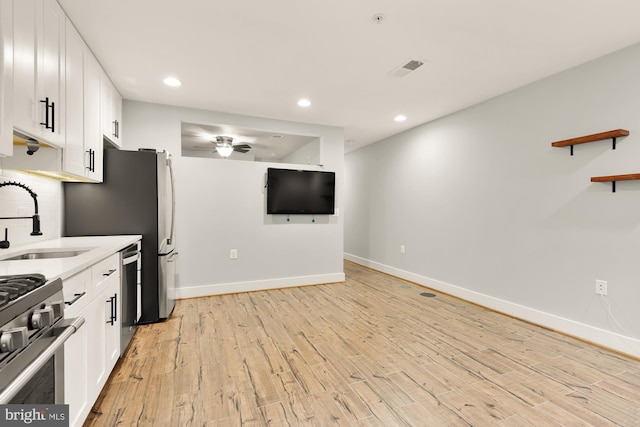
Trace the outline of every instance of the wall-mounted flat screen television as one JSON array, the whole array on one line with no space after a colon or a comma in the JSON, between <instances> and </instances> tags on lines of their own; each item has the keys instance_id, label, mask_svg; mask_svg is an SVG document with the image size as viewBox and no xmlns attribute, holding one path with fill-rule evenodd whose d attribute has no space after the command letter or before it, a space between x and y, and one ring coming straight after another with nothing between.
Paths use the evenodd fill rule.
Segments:
<instances>
[{"instance_id":1,"label":"wall-mounted flat screen television","mask_svg":"<svg viewBox=\"0 0 640 427\"><path fill-rule=\"evenodd\" d=\"M334 214L335 206L335 172L268 168L267 173L267 214Z\"/></svg>"}]
</instances>

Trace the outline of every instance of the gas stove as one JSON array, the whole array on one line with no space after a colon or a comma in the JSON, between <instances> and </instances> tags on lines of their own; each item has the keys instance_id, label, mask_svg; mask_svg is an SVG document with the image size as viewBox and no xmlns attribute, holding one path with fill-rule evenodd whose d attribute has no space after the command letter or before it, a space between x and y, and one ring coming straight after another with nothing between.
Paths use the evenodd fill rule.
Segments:
<instances>
[{"instance_id":1,"label":"gas stove","mask_svg":"<svg viewBox=\"0 0 640 427\"><path fill-rule=\"evenodd\" d=\"M18 351L38 336L39 332L47 329L63 316L64 304L62 292L62 283L60 279L48 282L42 274L21 274L23 275L0 276L0 368L8 355Z\"/></svg>"},{"instance_id":2,"label":"gas stove","mask_svg":"<svg viewBox=\"0 0 640 427\"><path fill-rule=\"evenodd\" d=\"M22 274L9 276L0 276L0 404L9 403L62 403L63 391L61 380L55 373L63 371L63 343L85 321L81 317L72 324L66 324L64 318L64 301L62 279L48 280L42 274ZM31 401L32 392L40 388L43 383L36 379L46 373L50 385L37 400Z\"/></svg>"}]
</instances>

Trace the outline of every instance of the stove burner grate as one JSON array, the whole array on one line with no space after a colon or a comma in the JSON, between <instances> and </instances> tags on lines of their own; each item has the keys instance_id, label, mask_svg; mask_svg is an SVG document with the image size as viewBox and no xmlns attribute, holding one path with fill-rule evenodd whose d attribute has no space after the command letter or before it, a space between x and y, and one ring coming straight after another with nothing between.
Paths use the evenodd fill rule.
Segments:
<instances>
[{"instance_id":1,"label":"stove burner grate","mask_svg":"<svg viewBox=\"0 0 640 427\"><path fill-rule=\"evenodd\" d=\"M8 305L13 301L24 295L45 284L46 280L45 276L40 274L26 274L22 275L0 276L0 309Z\"/></svg>"}]
</instances>

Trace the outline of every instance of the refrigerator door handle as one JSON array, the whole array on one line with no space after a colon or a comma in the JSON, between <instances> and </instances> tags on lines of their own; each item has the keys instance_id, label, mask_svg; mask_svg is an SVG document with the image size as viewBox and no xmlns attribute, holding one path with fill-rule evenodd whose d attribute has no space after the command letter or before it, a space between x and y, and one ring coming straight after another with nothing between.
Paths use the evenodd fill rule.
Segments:
<instances>
[{"instance_id":1,"label":"refrigerator door handle","mask_svg":"<svg viewBox=\"0 0 640 427\"><path fill-rule=\"evenodd\" d=\"M173 177L173 165L171 161L171 156L166 160L169 165L169 179L171 182L171 232L169 235L169 239L167 239L167 244L171 244L173 241L173 231L175 226L176 216L176 200L175 198L176 194L174 186Z\"/></svg>"},{"instance_id":2,"label":"refrigerator door handle","mask_svg":"<svg viewBox=\"0 0 640 427\"><path fill-rule=\"evenodd\" d=\"M171 158L168 153L167 161L167 165L169 170L171 193L171 217L170 234L166 244L171 245L174 239L175 214L175 194L174 181L173 168Z\"/></svg>"}]
</instances>

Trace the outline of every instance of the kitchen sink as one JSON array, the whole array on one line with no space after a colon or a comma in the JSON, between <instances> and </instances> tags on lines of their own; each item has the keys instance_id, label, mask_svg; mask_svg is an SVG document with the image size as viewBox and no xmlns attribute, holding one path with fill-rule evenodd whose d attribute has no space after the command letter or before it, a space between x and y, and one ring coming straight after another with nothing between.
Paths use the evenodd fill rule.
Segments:
<instances>
[{"instance_id":1,"label":"kitchen sink","mask_svg":"<svg viewBox=\"0 0 640 427\"><path fill-rule=\"evenodd\" d=\"M27 250L9 255L5 257L0 256L0 261L25 260L51 259L75 257L91 250L91 248L69 249L52 248L50 249L41 249Z\"/></svg>"}]
</instances>

